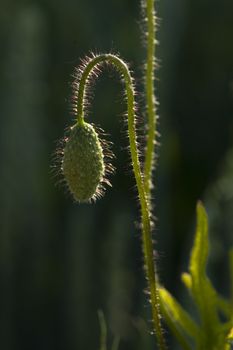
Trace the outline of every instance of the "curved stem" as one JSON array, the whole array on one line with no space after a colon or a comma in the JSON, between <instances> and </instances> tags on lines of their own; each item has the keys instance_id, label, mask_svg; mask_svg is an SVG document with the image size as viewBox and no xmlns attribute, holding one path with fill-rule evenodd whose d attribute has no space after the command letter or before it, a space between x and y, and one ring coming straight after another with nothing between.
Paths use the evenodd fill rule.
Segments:
<instances>
[{"instance_id":1,"label":"curved stem","mask_svg":"<svg viewBox=\"0 0 233 350\"><path fill-rule=\"evenodd\" d=\"M154 81L155 59L155 45L156 43L155 38L156 26L155 19L154 0L145 0L146 9L147 29L147 57L145 77L146 99L147 104L148 126L148 133L145 158L144 171L145 191L150 199L150 195L152 183L151 179L154 162L154 153L156 133L156 109L154 89Z\"/></svg>"},{"instance_id":2,"label":"curved stem","mask_svg":"<svg viewBox=\"0 0 233 350\"><path fill-rule=\"evenodd\" d=\"M126 63L117 56L110 54L103 54L92 58L86 65L83 70L79 84L77 108L78 113L77 116L77 122L83 122L84 118L84 104L87 84L89 75L91 74L93 70L103 63L109 63L120 72L124 80L126 89L127 101L128 128L130 148L133 169L135 177L140 203L141 209L143 245L143 250L146 270L146 274L148 281L150 293L152 311L154 326L159 346L161 350L165 350L166 348L160 320L159 296L158 295L157 280L153 255L153 249L151 233L151 226L150 213L147 200L142 173L141 171L137 145L137 140L135 124L135 105L133 81L130 72Z\"/></svg>"}]
</instances>

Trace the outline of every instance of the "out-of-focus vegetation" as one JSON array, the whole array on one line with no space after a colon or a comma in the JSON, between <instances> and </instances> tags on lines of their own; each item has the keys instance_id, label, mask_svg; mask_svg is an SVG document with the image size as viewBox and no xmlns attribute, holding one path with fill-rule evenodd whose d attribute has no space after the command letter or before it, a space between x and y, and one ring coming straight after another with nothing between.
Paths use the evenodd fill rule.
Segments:
<instances>
[{"instance_id":1,"label":"out-of-focus vegetation","mask_svg":"<svg viewBox=\"0 0 233 350\"><path fill-rule=\"evenodd\" d=\"M215 349L230 350L232 343L232 331L233 327L232 310L232 288L229 300L222 297L216 290L207 275L206 266L207 268L208 257L210 252L208 226L208 218L205 210L201 202L197 203L197 219L194 243L190 254L189 271L181 274L182 281L187 289L197 314L196 321L186 311L164 287L160 288L161 308L163 314L169 327L180 344L182 349L188 350L191 349ZM229 253L229 268L230 274L232 273L233 263L232 259L233 249ZM232 283L232 277L229 276L229 287Z\"/></svg>"},{"instance_id":2,"label":"out-of-focus vegetation","mask_svg":"<svg viewBox=\"0 0 233 350\"><path fill-rule=\"evenodd\" d=\"M70 125L69 102L71 74L81 58L90 50L119 51L136 72L136 81L143 68L142 62L145 56L140 40L140 4L136 1L116 0L109 2L103 0L31 1L2 0L0 15L1 54L0 59L0 90L1 112L0 137L1 162L0 181L0 264L1 278L0 301L0 347L5 350L36 349L50 350L98 349L100 332L97 311L103 309L111 334L121 337L121 350L153 349L154 339L150 337L146 323L149 307L142 291L145 287L139 233L133 222L137 221L136 193L129 163L125 125L122 115L125 110L121 87L115 74L112 80L105 73L98 85L90 114L90 121L94 121L110 133L114 146L116 173L112 180L113 188L108 191L103 199L94 205L74 205L69 195L65 196L59 186L55 187L51 169L52 157L57 141L63 134L63 124ZM213 252L208 271L216 287L224 296L229 296L227 261L227 251L232 242L232 190L233 176L230 165L233 161L230 151L233 146L233 3L227 0L217 1L189 0L185 2L163 0L158 3L160 22L159 33L160 45L157 52L160 63L158 72L157 92L160 103L159 111L160 117L161 145L158 151L159 161L156 175L155 213L158 218L155 234L161 281L179 300L186 301L186 295L178 282L180 273L185 269L191 244L196 200L205 198L210 219L210 237ZM142 81L138 80L139 101L143 111Z\"/></svg>"}]
</instances>

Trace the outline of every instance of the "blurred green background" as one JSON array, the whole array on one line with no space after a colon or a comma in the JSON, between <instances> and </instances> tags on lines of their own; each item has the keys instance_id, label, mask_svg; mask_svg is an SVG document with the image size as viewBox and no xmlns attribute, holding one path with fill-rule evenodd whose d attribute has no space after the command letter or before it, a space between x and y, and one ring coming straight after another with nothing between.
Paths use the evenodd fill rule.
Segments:
<instances>
[{"instance_id":1,"label":"blurred green background","mask_svg":"<svg viewBox=\"0 0 233 350\"><path fill-rule=\"evenodd\" d=\"M154 339L150 334L150 310L144 291L146 286L143 274L137 199L127 148L126 125L122 116L126 108L122 96L122 87L116 74L112 71L104 73L95 85L95 95L88 119L103 127L114 143L116 173L111 179L114 188L108 190L104 198L91 205L76 205L57 183L52 173L53 155L66 127L72 124L72 117L69 113L70 82L74 68L88 52L119 52L130 64L135 73L141 111L141 126L143 130L143 62L145 58L139 0L98 0L37 0L33 1L1 0L0 23L0 94L1 112L0 135L1 164L0 171L0 348L4 350L56 350L99 349L100 334L97 311L102 308L108 324L110 345L114 334L121 337L120 350L156 349ZM158 2L160 44L157 50L160 68L157 72L156 91L160 101L159 114L160 147L157 151L159 162L155 176L156 189L154 213L156 217L155 236L161 282L192 310L188 297L180 283L180 272L186 270L195 225L195 204L198 199L204 200L210 219L211 232L210 239L212 250L208 271L217 289L225 296L229 296L227 258L227 251L232 244L233 218L233 2L229 0L162 0ZM172 338L168 335L169 344L175 349Z\"/></svg>"}]
</instances>

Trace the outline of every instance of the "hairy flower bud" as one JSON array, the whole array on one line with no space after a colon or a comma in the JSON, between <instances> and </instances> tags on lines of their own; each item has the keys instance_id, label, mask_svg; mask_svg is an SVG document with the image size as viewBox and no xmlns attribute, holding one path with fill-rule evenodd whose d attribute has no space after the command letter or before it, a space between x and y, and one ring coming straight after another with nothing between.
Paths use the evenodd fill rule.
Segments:
<instances>
[{"instance_id":1,"label":"hairy flower bud","mask_svg":"<svg viewBox=\"0 0 233 350\"><path fill-rule=\"evenodd\" d=\"M75 125L71 128L70 133L66 141L62 163L62 171L70 191L76 201L87 202L98 197L99 191L101 189L101 185L105 172L105 168L103 151L99 137L93 126L88 123L84 122Z\"/></svg>"}]
</instances>

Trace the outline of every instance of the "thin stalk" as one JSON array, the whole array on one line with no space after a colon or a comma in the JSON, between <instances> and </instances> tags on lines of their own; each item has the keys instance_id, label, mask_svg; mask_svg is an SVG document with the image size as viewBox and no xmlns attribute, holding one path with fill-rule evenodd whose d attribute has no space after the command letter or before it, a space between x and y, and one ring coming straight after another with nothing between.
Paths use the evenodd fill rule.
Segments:
<instances>
[{"instance_id":1,"label":"thin stalk","mask_svg":"<svg viewBox=\"0 0 233 350\"><path fill-rule=\"evenodd\" d=\"M100 340L100 349L98 350L107 350L107 328L105 319L104 314L102 310L99 310L98 313L101 335Z\"/></svg>"},{"instance_id":2,"label":"thin stalk","mask_svg":"<svg viewBox=\"0 0 233 350\"><path fill-rule=\"evenodd\" d=\"M154 83L155 79L155 64L156 42L156 21L155 4L155 0L143 0L142 4L145 4L145 14L147 30L147 36L146 40L147 46L147 54L145 72L145 90L146 94L147 116L147 126L148 130L147 135L147 140L145 152L144 175L144 182L145 192L147 196L150 206L151 204L151 192L153 183L152 179L152 175L154 166L155 158L155 150L157 131L157 126L156 119L157 121L156 110L156 103ZM159 282L156 275L155 277L156 281L155 283L159 286ZM156 302L160 304L159 298ZM152 241L150 244L152 245Z\"/></svg>"},{"instance_id":3,"label":"thin stalk","mask_svg":"<svg viewBox=\"0 0 233 350\"><path fill-rule=\"evenodd\" d=\"M109 63L120 73L124 80L126 89L127 105L128 129L131 156L133 169L137 187L141 210L142 229L143 247L146 275L148 282L151 300L153 321L158 343L161 350L165 350L166 346L160 320L161 319L159 301L157 281L154 261L153 256L152 231L151 227L150 212L142 174L140 166L137 144L137 140L135 120L135 104L133 80L127 65L123 60L116 56L111 54L103 54L92 58L87 63L82 72L79 84L77 107L77 123L83 122L84 118L84 104L86 91L89 76L96 68L100 68L101 64L105 63Z\"/></svg>"},{"instance_id":4,"label":"thin stalk","mask_svg":"<svg viewBox=\"0 0 233 350\"><path fill-rule=\"evenodd\" d=\"M113 342L111 350L118 350L120 342L120 337L119 336L115 336Z\"/></svg>"},{"instance_id":5,"label":"thin stalk","mask_svg":"<svg viewBox=\"0 0 233 350\"><path fill-rule=\"evenodd\" d=\"M155 46L156 42L155 38L156 28L156 19L154 5L155 0L146 0L145 3L146 8L145 11L146 15L147 35L147 54L145 76L146 104L147 103L148 128L147 141L145 155L144 174L145 190L149 199L151 194L152 180L151 181L154 164L154 153L155 149L156 129L156 108L154 88L154 82L155 60Z\"/></svg>"}]
</instances>

